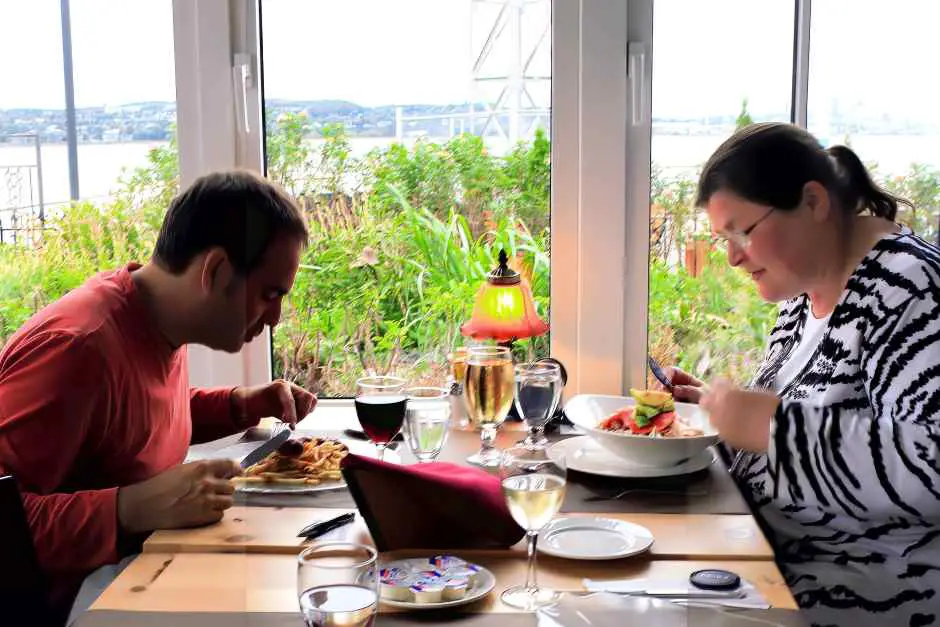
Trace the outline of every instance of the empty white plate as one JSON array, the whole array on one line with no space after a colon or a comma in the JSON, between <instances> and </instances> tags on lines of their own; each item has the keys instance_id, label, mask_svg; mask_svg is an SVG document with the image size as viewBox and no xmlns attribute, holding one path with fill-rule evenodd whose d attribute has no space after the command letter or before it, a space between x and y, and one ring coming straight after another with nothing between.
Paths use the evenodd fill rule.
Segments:
<instances>
[{"instance_id":1,"label":"empty white plate","mask_svg":"<svg viewBox=\"0 0 940 627\"><path fill-rule=\"evenodd\" d=\"M555 519L539 532L539 551L548 555L569 559L586 560L607 560L625 558L645 552L655 542L652 533L645 527L624 521L600 517L571 517Z\"/></svg>"},{"instance_id":2,"label":"empty white plate","mask_svg":"<svg viewBox=\"0 0 940 627\"><path fill-rule=\"evenodd\" d=\"M553 461L563 458L568 469L596 475L623 478L649 478L685 475L703 470L713 463L715 458L711 448L705 450L698 456L675 466L655 467L635 465L605 449L590 436L577 436L554 443L549 449L548 454Z\"/></svg>"}]
</instances>

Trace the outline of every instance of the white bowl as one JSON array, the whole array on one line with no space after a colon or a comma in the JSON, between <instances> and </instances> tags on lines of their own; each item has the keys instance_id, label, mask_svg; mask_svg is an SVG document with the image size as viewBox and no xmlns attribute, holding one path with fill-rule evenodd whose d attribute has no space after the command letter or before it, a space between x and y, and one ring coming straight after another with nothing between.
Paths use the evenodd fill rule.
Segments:
<instances>
[{"instance_id":1,"label":"white bowl","mask_svg":"<svg viewBox=\"0 0 940 627\"><path fill-rule=\"evenodd\" d=\"M655 467L666 467L676 465L701 454L704 450L718 441L717 433L710 423L707 412L697 405L675 402L676 413L688 425L702 430L705 435L694 437L660 438L606 431L597 427L600 422L615 412L636 403L631 397L583 394L571 398L565 406L565 413L571 422L586 432L608 451L636 465Z\"/></svg>"}]
</instances>

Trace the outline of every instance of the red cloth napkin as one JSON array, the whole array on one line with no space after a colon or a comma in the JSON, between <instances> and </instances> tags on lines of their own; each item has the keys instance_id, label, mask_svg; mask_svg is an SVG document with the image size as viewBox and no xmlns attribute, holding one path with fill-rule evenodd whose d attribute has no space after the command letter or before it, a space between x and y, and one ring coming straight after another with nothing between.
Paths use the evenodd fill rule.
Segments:
<instances>
[{"instance_id":1,"label":"red cloth napkin","mask_svg":"<svg viewBox=\"0 0 940 627\"><path fill-rule=\"evenodd\" d=\"M382 462L371 458L350 454L343 460L342 471L351 493L371 533L379 551L403 549L481 549L510 547L521 539L525 532L512 518L501 491L500 480L480 469L441 462L436 462L406 466Z\"/></svg>"}]
</instances>

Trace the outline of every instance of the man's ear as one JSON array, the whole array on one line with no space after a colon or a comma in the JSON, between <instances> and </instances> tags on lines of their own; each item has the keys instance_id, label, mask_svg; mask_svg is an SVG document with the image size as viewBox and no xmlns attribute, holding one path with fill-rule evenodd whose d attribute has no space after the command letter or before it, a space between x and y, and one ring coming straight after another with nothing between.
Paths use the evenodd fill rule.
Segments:
<instances>
[{"instance_id":1,"label":"man's ear","mask_svg":"<svg viewBox=\"0 0 940 627\"><path fill-rule=\"evenodd\" d=\"M232 282L233 274L233 269L226 253L221 247L215 247L208 250L205 254L202 262L200 280L200 285L205 296L215 291L221 291Z\"/></svg>"}]
</instances>

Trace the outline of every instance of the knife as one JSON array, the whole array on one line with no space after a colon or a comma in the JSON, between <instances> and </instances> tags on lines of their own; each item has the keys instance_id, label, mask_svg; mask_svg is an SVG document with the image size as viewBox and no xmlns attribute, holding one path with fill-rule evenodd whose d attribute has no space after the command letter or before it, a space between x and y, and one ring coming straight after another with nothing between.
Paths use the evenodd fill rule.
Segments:
<instances>
[{"instance_id":1,"label":"knife","mask_svg":"<svg viewBox=\"0 0 940 627\"><path fill-rule=\"evenodd\" d=\"M627 596L636 596L666 599L739 599L745 596L743 591L739 590L729 591L707 590L703 590L691 588L653 588L643 590L591 589L591 592L603 592Z\"/></svg>"},{"instance_id":2,"label":"knife","mask_svg":"<svg viewBox=\"0 0 940 627\"><path fill-rule=\"evenodd\" d=\"M308 539L313 539L323 535L328 532L351 523L355 520L355 512L349 512L327 520L314 523L304 528L298 533L298 537L302 537Z\"/></svg>"},{"instance_id":3,"label":"knife","mask_svg":"<svg viewBox=\"0 0 940 627\"><path fill-rule=\"evenodd\" d=\"M289 439L291 435L291 431L287 428L283 428L271 438L245 456L240 462L240 466L245 469L260 461L279 448L283 443Z\"/></svg>"}]
</instances>

